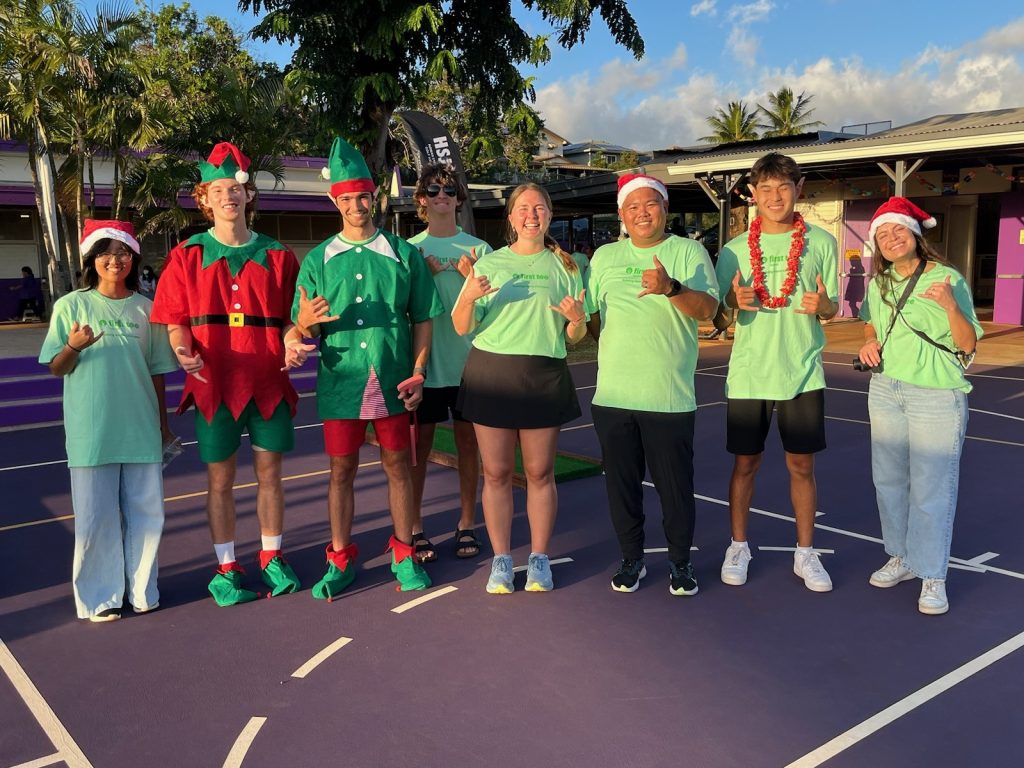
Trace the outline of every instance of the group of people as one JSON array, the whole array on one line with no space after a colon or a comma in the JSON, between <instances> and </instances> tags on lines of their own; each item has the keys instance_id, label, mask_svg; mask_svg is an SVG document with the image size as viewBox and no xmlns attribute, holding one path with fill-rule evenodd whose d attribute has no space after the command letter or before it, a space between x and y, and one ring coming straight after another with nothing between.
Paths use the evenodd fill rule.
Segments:
<instances>
[{"instance_id":1,"label":"group of people","mask_svg":"<svg viewBox=\"0 0 1024 768\"><path fill-rule=\"evenodd\" d=\"M246 156L230 143L218 144L203 163L193 197L212 226L175 247L168 256L153 302L139 295L138 244L127 222L89 222L82 244L86 287L59 300L39 359L65 380L65 418L76 532L73 584L79 618L105 621L158 607L156 554L162 528L161 443L173 439L164 414L163 375L180 366L188 374L178 413L194 405L199 452L208 472L207 512L217 566L208 590L222 607L257 598L236 558L233 486L241 434L249 433L256 476L260 577L272 596L297 591L301 582L284 555L283 454L292 448L297 395L287 375L320 345L316 393L330 467L327 500L331 537L313 597L332 601L354 581L359 553L352 536L359 451L372 424L389 490L391 570L403 592L432 585L424 565L438 558L421 516L426 467L437 425L453 418L461 506L451 549L456 557L477 557L476 496L481 474L483 515L493 556L486 591L505 595L515 590L511 530L517 446L521 454L530 537L525 590L544 592L554 588L549 552L558 505L554 468L559 429L581 413L565 350L590 332L598 342L598 370L592 412L605 470L609 511L622 556L611 588L633 593L645 576L643 482L648 469L661 502L671 594L696 595L699 585L690 558L696 517L693 483L697 326L725 304L737 311L737 329L727 381L727 450L735 456L729 491L732 536L720 572L725 584L745 584L751 555L746 533L750 502L773 415L777 412L796 523L795 573L811 591L830 591L833 585L813 546L816 493L813 456L825 448L822 321L837 313L837 241L795 212L803 180L796 162L775 152L758 160L748 178L758 213L748 232L725 245L715 267L699 242L665 232L669 196L662 182L640 173L621 176L616 201L627 237L599 248L587 265L562 250L548 233L554 209L546 191L535 183L518 186L507 200L508 245L496 251L455 224L468 192L449 166L424 168L413 196L427 229L408 242L375 226L375 186L362 155L339 137L324 171L342 228L299 262L287 246L251 230L255 193ZM882 257L864 306L868 338L859 359L873 369L870 398L873 468L888 561L869 581L883 588L917 576L924 581L919 608L937 614L949 607L944 588L966 411L963 369L980 333L965 283L921 239L922 212L895 197L875 214L870 238ZM939 457L931 442L955 426Z\"/></svg>"}]
</instances>

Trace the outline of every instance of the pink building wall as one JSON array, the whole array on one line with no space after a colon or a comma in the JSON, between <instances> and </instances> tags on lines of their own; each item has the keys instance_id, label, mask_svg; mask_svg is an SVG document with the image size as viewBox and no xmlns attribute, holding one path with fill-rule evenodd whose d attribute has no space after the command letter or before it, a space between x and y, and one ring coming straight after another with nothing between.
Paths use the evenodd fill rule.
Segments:
<instances>
[{"instance_id":1,"label":"pink building wall","mask_svg":"<svg viewBox=\"0 0 1024 768\"><path fill-rule=\"evenodd\" d=\"M997 256L993 322L1024 326L1024 260L1024 245L1022 241L1024 229L1024 192L1008 192L1000 195L1000 223Z\"/></svg>"}]
</instances>

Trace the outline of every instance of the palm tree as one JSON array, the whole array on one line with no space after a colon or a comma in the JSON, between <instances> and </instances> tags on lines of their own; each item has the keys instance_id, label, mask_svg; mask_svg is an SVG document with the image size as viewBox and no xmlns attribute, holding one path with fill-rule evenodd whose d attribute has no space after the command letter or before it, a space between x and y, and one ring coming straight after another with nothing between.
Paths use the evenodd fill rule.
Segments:
<instances>
[{"instance_id":1,"label":"palm tree","mask_svg":"<svg viewBox=\"0 0 1024 768\"><path fill-rule=\"evenodd\" d=\"M743 101L731 101L725 109L718 107L715 114L706 118L706 122L713 130L712 134L698 139L714 144L722 144L757 139L758 135L756 128L757 110L750 111Z\"/></svg>"},{"instance_id":2,"label":"palm tree","mask_svg":"<svg viewBox=\"0 0 1024 768\"><path fill-rule=\"evenodd\" d=\"M793 91L788 87L782 87L776 92L767 94L770 108L759 104L758 108L768 122L757 125L764 130L764 137L789 136L805 133L810 129L825 125L822 121L808 119L814 110L809 105L813 98L802 92L794 99Z\"/></svg>"}]
</instances>

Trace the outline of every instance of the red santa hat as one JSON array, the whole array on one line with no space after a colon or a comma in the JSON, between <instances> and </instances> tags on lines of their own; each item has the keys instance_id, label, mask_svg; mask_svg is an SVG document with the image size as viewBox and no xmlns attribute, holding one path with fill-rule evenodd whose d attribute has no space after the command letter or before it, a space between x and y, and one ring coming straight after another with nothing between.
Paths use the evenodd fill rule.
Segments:
<instances>
[{"instance_id":1,"label":"red santa hat","mask_svg":"<svg viewBox=\"0 0 1024 768\"><path fill-rule=\"evenodd\" d=\"M929 229L937 225L936 219L930 214L923 210L905 197L894 196L877 209L871 220L866 245L868 250L873 249L875 236L878 228L885 223L897 223L909 229L918 236L922 236L922 228Z\"/></svg>"},{"instance_id":2,"label":"red santa hat","mask_svg":"<svg viewBox=\"0 0 1024 768\"><path fill-rule=\"evenodd\" d=\"M85 219L83 229L83 234L80 246L81 253L87 253L99 240L106 239L118 240L131 249L136 255L140 255L140 246L135 236L134 228L131 222L115 220L101 220Z\"/></svg>"},{"instance_id":3,"label":"red santa hat","mask_svg":"<svg viewBox=\"0 0 1024 768\"><path fill-rule=\"evenodd\" d=\"M629 194L638 189L646 187L656 190L667 203L668 199L668 193L664 184L660 181L646 174L623 174L618 180L617 207L621 208Z\"/></svg>"}]
</instances>

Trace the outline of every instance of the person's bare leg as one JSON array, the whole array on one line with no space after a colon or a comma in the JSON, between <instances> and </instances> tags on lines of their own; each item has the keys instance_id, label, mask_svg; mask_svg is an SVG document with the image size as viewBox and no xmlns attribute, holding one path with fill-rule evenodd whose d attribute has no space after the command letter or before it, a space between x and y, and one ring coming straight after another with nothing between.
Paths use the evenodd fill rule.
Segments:
<instances>
[{"instance_id":1,"label":"person's bare leg","mask_svg":"<svg viewBox=\"0 0 1024 768\"><path fill-rule=\"evenodd\" d=\"M282 453L267 451L253 451L254 466L258 485L256 510L262 536L277 536L283 533L284 499L282 481Z\"/></svg>"},{"instance_id":2,"label":"person's bare leg","mask_svg":"<svg viewBox=\"0 0 1024 768\"><path fill-rule=\"evenodd\" d=\"M736 455L729 488L729 499L732 540L737 541L746 541L750 506L754 490L754 482L763 454L753 455Z\"/></svg>"},{"instance_id":3,"label":"person's bare leg","mask_svg":"<svg viewBox=\"0 0 1024 768\"><path fill-rule=\"evenodd\" d=\"M389 505L394 527L394 535L399 541L410 545L412 540L413 508L413 485L410 462L410 452L408 448L397 451L380 448L382 465L388 481L388 491Z\"/></svg>"},{"instance_id":4,"label":"person's bare leg","mask_svg":"<svg viewBox=\"0 0 1024 768\"><path fill-rule=\"evenodd\" d=\"M418 429L416 447L417 464L411 467L411 472L413 487L413 503L412 534L423 532L422 515L422 505L429 454L432 448L436 424L426 424L420 423Z\"/></svg>"},{"instance_id":5,"label":"person's bare leg","mask_svg":"<svg viewBox=\"0 0 1024 768\"><path fill-rule=\"evenodd\" d=\"M803 547L811 547L813 542L816 508L816 483L814 473L814 454L795 454L786 452L786 462L790 475L790 495L796 521L797 537L797 545Z\"/></svg>"},{"instance_id":6,"label":"person's bare leg","mask_svg":"<svg viewBox=\"0 0 1024 768\"><path fill-rule=\"evenodd\" d=\"M477 424L474 426L481 457L484 482L482 496L483 514L494 556L510 554L511 523L513 513L512 490L512 478L514 470L514 453L516 438L515 430L490 427Z\"/></svg>"},{"instance_id":7,"label":"person's bare leg","mask_svg":"<svg viewBox=\"0 0 1024 768\"><path fill-rule=\"evenodd\" d=\"M559 431L557 427L536 429L524 429L519 431L520 444L527 483L527 512L530 525L531 539L531 552L547 554L557 512L557 491L554 475L555 453Z\"/></svg>"},{"instance_id":8,"label":"person's bare leg","mask_svg":"<svg viewBox=\"0 0 1024 768\"><path fill-rule=\"evenodd\" d=\"M472 529L476 522L476 509L480 475L479 449L473 425L469 422L454 421L454 436L457 455L460 491L460 500L461 508L458 529L463 530Z\"/></svg>"},{"instance_id":9,"label":"person's bare leg","mask_svg":"<svg viewBox=\"0 0 1024 768\"><path fill-rule=\"evenodd\" d=\"M209 527L213 544L221 544L235 541L236 512L233 494L233 486L236 474L236 465L237 453L224 461L208 463L207 467L208 479L207 511Z\"/></svg>"},{"instance_id":10,"label":"person's bare leg","mask_svg":"<svg viewBox=\"0 0 1024 768\"><path fill-rule=\"evenodd\" d=\"M357 451L349 456L330 456L330 477L328 489L328 515L331 528L332 548L335 552L339 552L351 543L351 533L354 514L354 481L358 467L359 456Z\"/></svg>"}]
</instances>

